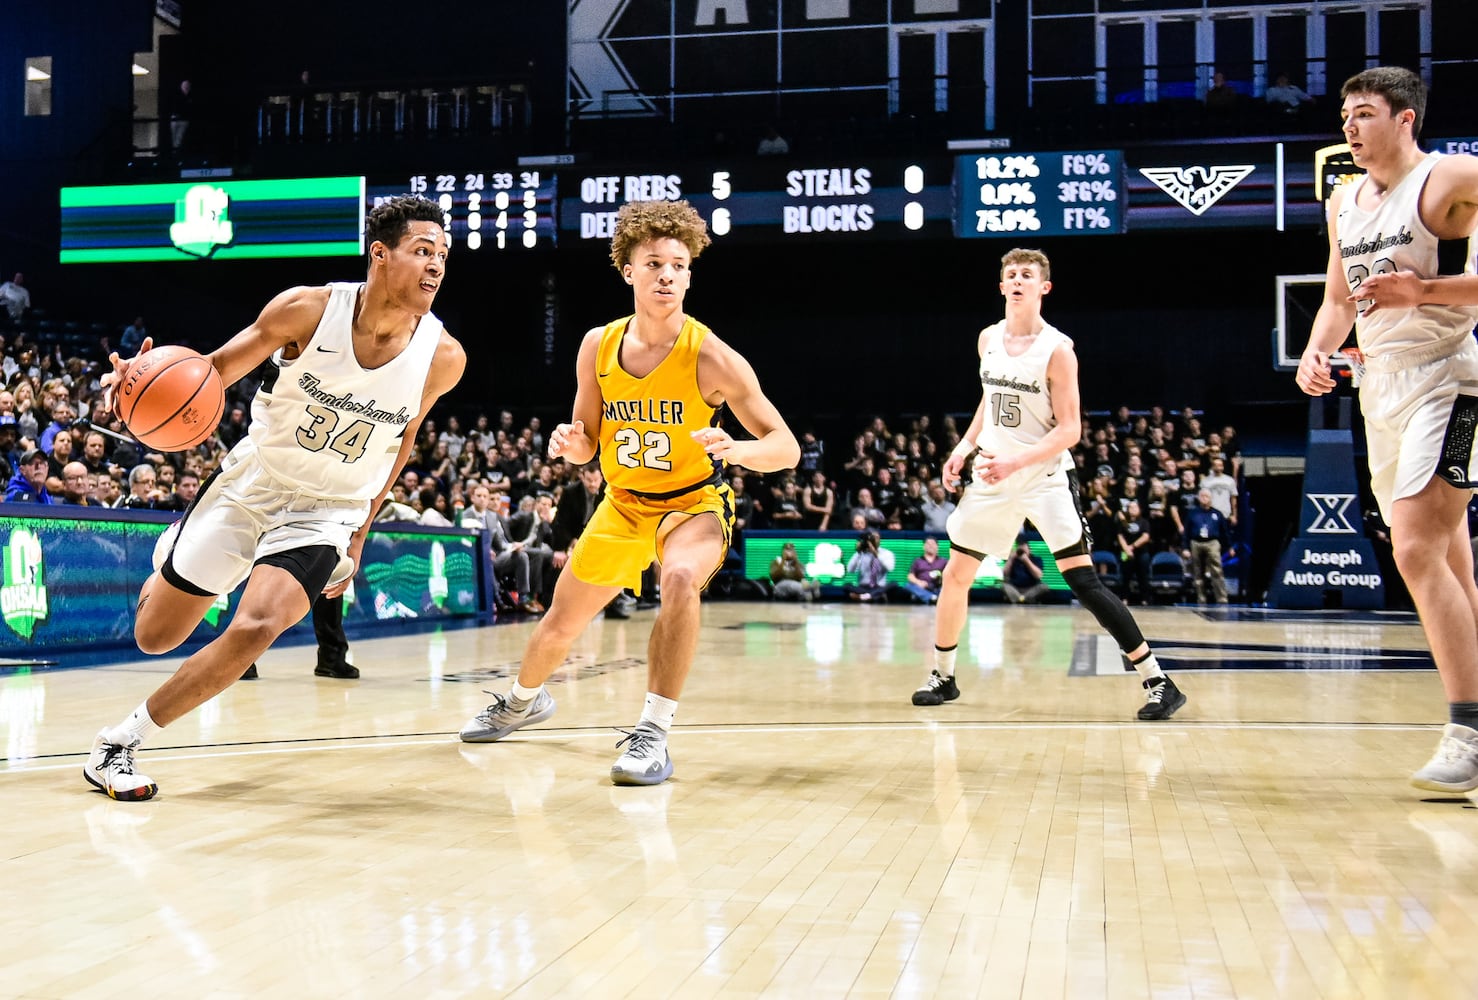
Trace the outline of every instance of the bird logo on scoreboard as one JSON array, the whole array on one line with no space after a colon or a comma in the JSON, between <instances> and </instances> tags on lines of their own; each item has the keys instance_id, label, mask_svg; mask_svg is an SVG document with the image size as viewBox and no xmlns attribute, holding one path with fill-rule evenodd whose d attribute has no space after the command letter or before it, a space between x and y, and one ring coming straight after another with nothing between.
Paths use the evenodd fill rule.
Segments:
<instances>
[{"instance_id":1,"label":"bird logo on scoreboard","mask_svg":"<svg viewBox=\"0 0 1478 1000\"><path fill-rule=\"evenodd\" d=\"M1198 218L1219 201L1235 186L1254 171L1255 165L1241 165L1140 167L1140 173Z\"/></svg>"}]
</instances>

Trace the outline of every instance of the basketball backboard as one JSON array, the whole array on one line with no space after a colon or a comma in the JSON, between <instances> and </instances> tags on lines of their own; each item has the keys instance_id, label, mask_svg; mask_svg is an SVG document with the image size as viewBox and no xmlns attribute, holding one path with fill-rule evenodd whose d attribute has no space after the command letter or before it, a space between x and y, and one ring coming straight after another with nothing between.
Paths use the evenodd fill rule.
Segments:
<instances>
[{"instance_id":1,"label":"basketball backboard","mask_svg":"<svg viewBox=\"0 0 1478 1000\"><path fill-rule=\"evenodd\" d=\"M1326 276L1322 273L1310 274L1280 275L1276 278L1275 303L1275 326L1273 332L1273 368L1278 371L1293 371L1297 369L1300 357L1308 341L1314 319L1322 302ZM1336 353L1330 360L1332 367L1348 366L1347 359Z\"/></svg>"}]
</instances>

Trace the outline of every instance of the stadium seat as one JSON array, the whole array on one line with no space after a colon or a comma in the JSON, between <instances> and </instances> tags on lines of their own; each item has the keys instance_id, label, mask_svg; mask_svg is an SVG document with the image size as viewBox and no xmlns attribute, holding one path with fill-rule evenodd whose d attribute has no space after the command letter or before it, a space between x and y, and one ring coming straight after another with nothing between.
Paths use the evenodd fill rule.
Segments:
<instances>
[{"instance_id":1,"label":"stadium seat","mask_svg":"<svg viewBox=\"0 0 1478 1000\"><path fill-rule=\"evenodd\" d=\"M1104 550L1092 551L1091 556L1094 568L1106 588L1123 597L1124 591L1124 580L1120 560L1115 553Z\"/></svg>"},{"instance_id":2,"label":"stadium seat","mask_svg":"<svg viewBox=\"0 0 1478 1000\"><path fill-rule=\"evenodd\" d=\"M1151 597L1159 599L1168 599L1173 603L1183 598L1185 591L1185 570L1181 558L1177 553L1166 551L1154 554L1150 565L1149 578Z\"/></svg>"}]
</instances>

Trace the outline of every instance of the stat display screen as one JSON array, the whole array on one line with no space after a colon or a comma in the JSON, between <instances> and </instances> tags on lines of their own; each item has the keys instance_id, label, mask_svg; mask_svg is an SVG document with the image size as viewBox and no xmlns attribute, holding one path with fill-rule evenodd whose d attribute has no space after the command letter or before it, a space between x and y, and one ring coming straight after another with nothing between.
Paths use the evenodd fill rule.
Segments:
<instances>
[{"instance_id":1,"label":"stat display screen","mask_svg":"<svg viewBox=\"0 0 1478 1000\"><path fill-rule=\"evenodd\" d=\"M366 211L392 197L415 193L436 202L442 209L450 246L471 251L510 252L553 249L557 234L554 214L556 203L556 179L553 172L523 168L512 170L447 171L370 179L366 187Z\"/></svg>"},{"instance_id":2,"label":"stat display screen","mask_svg":"<svg viewBox=\"0 0 1478 1000\"><path fill-rule=\"evenodd\" d=\"M1118 234L1125 231L1124 164L1121 150L1038 153L986 153L957 157L955 165L955 200L954 235L963 238L989 238L1021 233L1041 236Z\"/></svg>"},{"instance_id":3,"label":"stat display screen","mask_svg":"<svg viewBox=\"0 0 1478 1000\"><path fill-rule=\"evenodd\" d=\"M758 160L707 164L700 168L671 169L644 167L561 175L560 228L569 239L609 241L620 206L628 201L687 199L705 219L715 240L797 241L817 237L847 240L948 237L951 206L950 161L867 159L832 161L787 159L777 162Z\"/></svg>"}]
</instances>

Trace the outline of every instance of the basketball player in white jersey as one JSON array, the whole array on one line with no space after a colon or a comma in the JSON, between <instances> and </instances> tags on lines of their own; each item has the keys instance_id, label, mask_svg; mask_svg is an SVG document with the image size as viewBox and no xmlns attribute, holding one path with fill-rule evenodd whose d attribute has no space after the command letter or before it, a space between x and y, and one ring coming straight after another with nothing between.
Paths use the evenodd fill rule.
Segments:
<instances>
[{"instance_id":1,"label":"basketball player in white jersey","mask_svg":"<svg viewBox=\"0 0 1478 1000\"><path fill-rule=\"evenodd\" d=\"M256 321L208 356L228 387L271 359L270 373L253 399L250 432L233 448L181 519L162 536L154 554L155 571L144 584L136 611L135 636L141 651L160 654L173 649L188 637L217 598L247 581L237 609L225 632L192 656L133 713L99 733L83 771L87 781L115 799L135 801L153 798L158 786L134 769L134 752L147 737L226 689L287 629L304 617L319 592L336 598L352 578L375 509L397 480L430 405L457 383L465 365L464 351L429 310L445 274L448 248L440 208L423 198L404 196L378 206L367 217L368 273L365 282L288 289L269 302ZM112 384L122 381L130 363L113 356Z\"/></svg>"},{"instance_id":2,"label":"basketball player in white jersey","mask_svg":"<svg viewBox=\"0 0 1478 1000\"><path fill-rule=\"evenodd\" d=\"M1355 164L1367 171L1364 177L1332 192L1328 206L1330 251L1325 294L1296 376L1298 386L1312 396L1333 390L1328 356L1343 344L1353 324L1365 368L1359 391L1367 438L1372 491L1390 528L1395 560L1417 608L1449 702L1449 718L1435 756L1411 777L1416 788L1461 793L1478 788L1478 597L1465 512L1478 479L1474 461L1474 431L1478 418L1478 345L1472 333L1478 318L1478 290L1471 237L1478 222L1478 158L1422 152L1418 145L1426 94L1421 80L1407 69L1379 66L1351 77L1342 87L1344 132Z\"/></svg>"},{"instance_id":3,"label":"basketball player in white jersey","mask_svg":"<svg viewBox=\"0 0 1478 1000\"><path fill-rule=\"evenodd\" d=\"M937 705L960 697L954 670L958 639L968 614L968 593L985 556L1004 558L1010 553L1024 520L1029 518L1049 546L1071 592L1113 637L1140 676L1149 697L1137 713L1140 720L1164 720L1178 710L1187 699L1161 669L1126 605L1103 586L1091 561L1091 540L1082 515L1070 449L1081 435L1078 365L1071 340L1041 317L1042 299L1052 288L1049 259L1038 250L1012 249L1002 259L1000 289L1006 301L1006 318L982 331L977 339L983 395L965 435L944 464L943 477L949 490L957 489L964 462L979 448L973 467L974 477L946 524L951 547L936 608L934 669L912 698L914 705Z\"/></svg>"}]
</instances>

